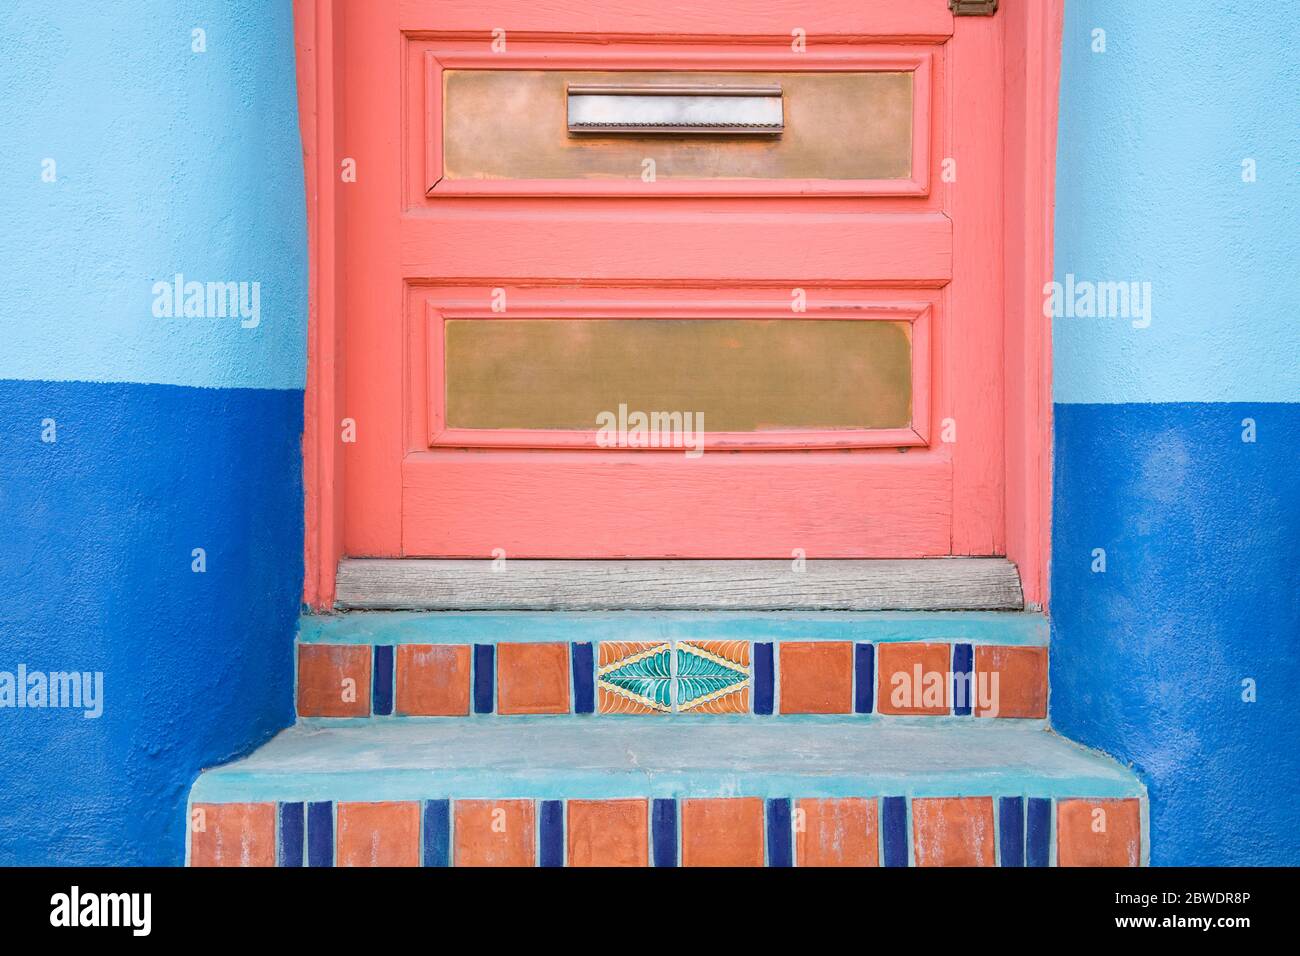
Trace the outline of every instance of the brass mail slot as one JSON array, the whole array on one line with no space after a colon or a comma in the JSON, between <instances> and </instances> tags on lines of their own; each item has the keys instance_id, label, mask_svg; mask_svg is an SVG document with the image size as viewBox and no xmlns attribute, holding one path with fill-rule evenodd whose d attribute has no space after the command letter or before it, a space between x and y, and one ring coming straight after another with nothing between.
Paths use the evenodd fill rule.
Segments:
<instances>
[{"instance_id":1,"label":"brass mail slot","mask_svg":"<svg viewBox=\"0 0 1300 956\"><path fill-rule=\"evenodd\" d=\"M645 135L686 134L780 136L784 128L784 107L781 86L649 85L568 84L567 89L568 131L572 134L608 133Z\"/></svg>"}]
</instances>

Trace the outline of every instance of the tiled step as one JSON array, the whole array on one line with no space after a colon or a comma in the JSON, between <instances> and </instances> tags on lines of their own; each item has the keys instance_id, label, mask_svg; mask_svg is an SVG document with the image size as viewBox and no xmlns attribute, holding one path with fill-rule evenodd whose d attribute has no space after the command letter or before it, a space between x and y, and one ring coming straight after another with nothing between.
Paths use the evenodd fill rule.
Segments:
<instances>
[{"instance_id":1,"label":"tiled step","mask_svg":"<svg viewBox=\"0 0 1300 956\"><path fill-rule=\"evenodd\" d=\"M418 719L522 714L612 717L629 714L706 718L726 712L781 717L803 714L964 716L1041 720L1047 716L1047 626L1044 617L1033 613L809 612L613 612L609 613L515 612L355 613L302 618L298 646L297 696L299 716L316 719L349 718Z\"/></svg>"},{"instance_id":2,"label":"tiled step","mask_svg":"<svg viewBox=\"0 0 1300 956\"><path fill-rule=\"evenodd\" d=\"M1033 724L1022 722L810 717L773 722L750 716L722 716L710 721L667 721L649 716L584 722L508 716L488 721L371 722L331 727L300 725L283 732L250 757L202 774L190 792L190 865L845 865L1136 865L1146 861L1146 792L1131 771Z\"/></svg>"},{"instance_id":3,"label":"tiled step","mask_svg":"<svg viewBox=\"0 0 1300 956\"><path fill-rule=\"evenodd\" d=\"M336 602L340 608L373 609L598 611L603 610L1020 610L1025 606L1016 565L1006 559L957 557L892 560L605 560L601 561L525 560L343 559L338 566Z\"/></svg>"}]
</instances>

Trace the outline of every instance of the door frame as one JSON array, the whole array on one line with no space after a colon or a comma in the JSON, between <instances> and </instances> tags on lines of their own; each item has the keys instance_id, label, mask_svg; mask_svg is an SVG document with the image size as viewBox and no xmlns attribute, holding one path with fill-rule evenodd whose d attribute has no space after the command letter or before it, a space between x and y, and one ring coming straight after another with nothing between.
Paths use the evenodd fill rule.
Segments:
<instances>
[{"instance_id":1,"label":"door frame","mask_svg":"<svg viewBox=\"0 0 1300 956\"><path fill-rule=\"evenodd\" d=\"M1063 0L1003 0L993 17L952 17L952 30L994 30L989 39L1000 44L1005 78L1003 103L985 105L1001 116L1004 202L1002 235L1004 283L1004 538L1007 557L1019 567L1027 607L1047 608L1051 505L1052 415L1050 324L1042 317L1043 287L1052 277L1054 191ZM304 504L304 604L319 611L333 607L338 560L343 556L344 429L342 275L340 264L340 165L349 153L339 134L340 86L338 79L341 7L348 0L294 0L296 69L306 195L309 277L307 378L304 401L303 464ZM671 33L653 38L672 41Z\"/></svg>"}]
</instances>

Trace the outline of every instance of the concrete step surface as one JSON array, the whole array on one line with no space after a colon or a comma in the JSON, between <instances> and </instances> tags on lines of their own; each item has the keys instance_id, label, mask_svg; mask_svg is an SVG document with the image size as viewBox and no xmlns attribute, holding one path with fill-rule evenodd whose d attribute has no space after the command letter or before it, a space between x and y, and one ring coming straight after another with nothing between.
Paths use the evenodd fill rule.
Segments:
<instances>
[{"instance_id":1,"label":"concrete step surface","mask_svg":"<svg viewBox=\"0 0 1300 956\"><path fill-rule=\"evenodd\" d=\"M202 773L191 792L189 862L194 865L922 865L1140 865L1147 857L1145 790L1131 771L1032 722L813 717L776 721L741 715L682 723L643 716L584 721L540 717L294 726L245 759Z\"/></svg>"}]
</instances>

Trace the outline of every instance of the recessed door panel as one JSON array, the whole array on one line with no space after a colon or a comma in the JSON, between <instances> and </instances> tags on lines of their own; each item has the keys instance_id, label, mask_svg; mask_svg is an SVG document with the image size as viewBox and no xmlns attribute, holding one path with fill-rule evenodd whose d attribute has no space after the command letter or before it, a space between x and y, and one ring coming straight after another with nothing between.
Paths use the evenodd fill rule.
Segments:
<instances>
[{"instance_id":1,"label":"recessed door panel","mask_svg":"<svg viewBox=\"0 0 1300 956\"><path fill-rule=\"evenodd\" d=\"M450 180L640 180L647 174L646 159L653 160L655 177L703 180L907 180L912 173L913 72L896 71L807 73L489 70L448 69L442 72L443 175ZM769 95L727 96L729 90L775 90ZM571 95L569 87L603 89L604 95ZM617 96L618 90L640 90L640 95ZM686 133L692 123L709 134Z\"/></svg>"},{"instance_id":2,"label":"recessed door panel","mask_svg":"<svg viewBox=\"0 0 1300 956\"><path fill-rule=\"evenodd\" d=\"M802 54L736 43L614 44L575 49L562 43L518 43L501 55L484 54L473 42L417 40L406 48L411 88L405 106L421 189L429 199L467 195L565 196L570 195L927 195L933 161L935 51L922 45L847 44Z\"/></svg>"},{"instance_id":3,"label":"recessed door panel","mask_svg":"<svg viewBox=\"0 0 1300 956\"><path fill-rule=\"evenodd\" d=\"M711 431L753 434L757 438L774 431L822 429L868 431L912 426L912 347L910 322L760 319L553 319L450 319L445 322L443 376L446 425L456 429L566 431L590 430L613 409L653 410L652 414L687 414Z\"/></svg>"}]
</instances>

